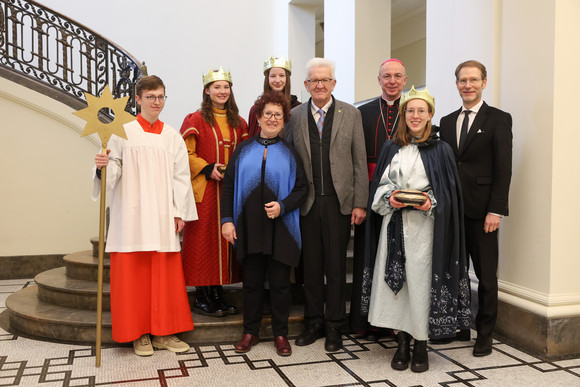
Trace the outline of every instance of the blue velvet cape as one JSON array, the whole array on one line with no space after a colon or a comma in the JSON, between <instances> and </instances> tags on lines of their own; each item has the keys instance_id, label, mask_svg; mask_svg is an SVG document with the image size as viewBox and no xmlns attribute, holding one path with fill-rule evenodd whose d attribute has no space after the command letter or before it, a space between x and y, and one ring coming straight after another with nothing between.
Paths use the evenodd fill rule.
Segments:
<instances>
[{"instance_id":1,"label":"blue velvet cape","mask_svg":"<svg viewBox=\"0 0 580 387\"><path fill-rule=\"evenodd\" d=\"M236 246L238 260L242 260L246 255L259 253L271 255L273 259L292 266L298 265L301 247L301 237L299 223L299 206L306 197L307 187L303 169L293 150L281 139L262 139L257 136L238 145L229 162L224 178L222 194L222 224L230 221L234 223L237 235ZM275 219L268 219L263 205L272 201L279 201L282 213ZM264 161L264 153L267 148L267 155Z\"/></svg>"}]
</instances>

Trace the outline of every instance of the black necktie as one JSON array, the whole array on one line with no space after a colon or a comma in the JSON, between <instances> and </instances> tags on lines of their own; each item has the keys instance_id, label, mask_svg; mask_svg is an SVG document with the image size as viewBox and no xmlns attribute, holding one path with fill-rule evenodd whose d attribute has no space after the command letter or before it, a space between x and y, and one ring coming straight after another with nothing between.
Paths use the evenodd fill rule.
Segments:
<instances>
[{"instance_id":1,"label":"black necktie","mask_svg":"<svg viewBox=\"0 0 580 387\"><path fill-rule=\"evenodd\" d=\"M460 135L459 146L459 150L462 150L465 144L465 143L467 136L469 121L469 114L472 112L469 110L465 110L464 112L465 114L462 125Z\"/></svg>"},{"instance_id":2,"label":"black necktie","mask_svg":"<svg viewBox=\"0 0 580 387\"><path fill-rule=\"evenodd\" d=\"M387 260L385 268L385 281L395 295L403 288L406 277L406 272L405 268L406 262L406 258L404 244L404 238L402 216L403 209L393 211L393 214L387 226L387 235L388 245Z\"/></svg>"}]
</instances>

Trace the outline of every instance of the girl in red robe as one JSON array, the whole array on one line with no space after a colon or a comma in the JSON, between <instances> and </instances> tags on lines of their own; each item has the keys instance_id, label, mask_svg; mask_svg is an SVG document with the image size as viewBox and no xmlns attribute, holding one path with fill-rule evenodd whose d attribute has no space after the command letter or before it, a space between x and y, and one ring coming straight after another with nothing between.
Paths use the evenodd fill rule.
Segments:
<instances>
[{"instance_id":1,"label":"girl in red robe","mask_svg":"<svg viewBox=\"0 0 580 387\"><path fill-rule=\"evenodd\" d=\"M196 296L194 311L208 316L222 316L238 313L238 308L228 303L223 297L222 285L240 282L240 268L232 257L231 248L221 235L220 212L220 201L223 173L231 155L238 144L247 138L247 124L239 115L232 89L231 74L220 67L219 71L210 70L203 78L204 86L201 109L186 116L180 131L185 141L188 151L192 186L199 216L199 221L185 224L182 255L186 285L196 287Z\"/></svg>"}]
</instances>

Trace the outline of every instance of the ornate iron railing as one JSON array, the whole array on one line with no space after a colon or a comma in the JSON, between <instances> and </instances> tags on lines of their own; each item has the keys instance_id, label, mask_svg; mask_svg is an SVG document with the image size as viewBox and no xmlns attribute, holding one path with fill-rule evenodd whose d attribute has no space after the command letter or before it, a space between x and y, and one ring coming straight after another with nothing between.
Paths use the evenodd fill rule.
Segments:
<instances>
[{"instance_id":1,"label":"ornate iron railing","mask_svg":"<svg viewBox=\"0 0 580 387\"><path fill-rule=\"evenodd\" d=\"M86 102L84 92L99 96L108 84L115 97L130 96L126 110L135 115L137 111L135 99L135 83L142 73L141 63L128 53L105 38L79 23L33 1L25 0L0 0L0 67L12 72L20 74L65 93L79 101Z\"/></svg>"}]
</instances>

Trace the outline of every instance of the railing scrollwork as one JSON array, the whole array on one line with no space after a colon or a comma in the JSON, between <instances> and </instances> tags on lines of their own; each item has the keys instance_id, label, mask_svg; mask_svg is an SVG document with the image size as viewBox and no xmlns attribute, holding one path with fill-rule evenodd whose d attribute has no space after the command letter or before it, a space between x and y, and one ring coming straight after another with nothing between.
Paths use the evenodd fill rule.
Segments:
<instances>
[{"instance_id":1,"label":"railing scrollwork","mask_svg":"<svg viewBox=\"0 0 580 387\"><path fill-rule=\"evenodd\" d=\"M81 24L33 1L27 0L0 0L0 68L20 74L66 93L79 101L86 102L84 92L99 96L108 84L116 98L129 95L126 111L136 116L137 110L135 98L135 83L142 74L141 63L123 49Z\"/></svg>"}]
</instances>

